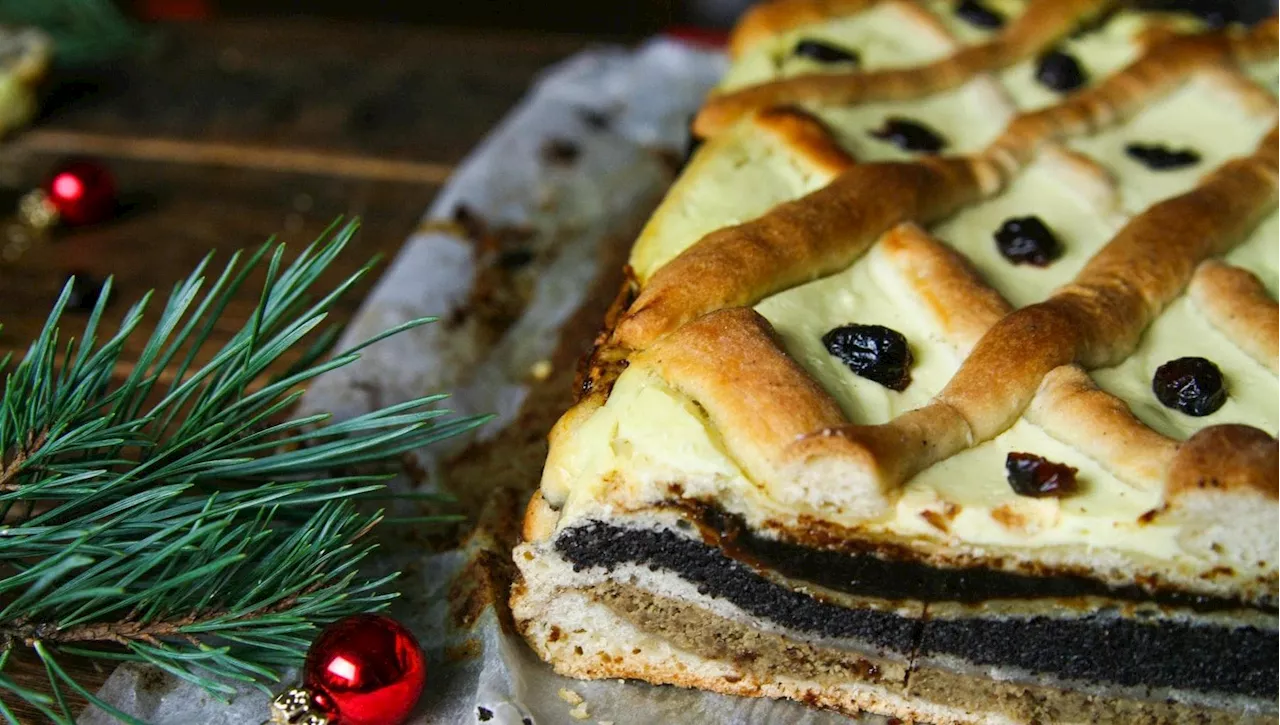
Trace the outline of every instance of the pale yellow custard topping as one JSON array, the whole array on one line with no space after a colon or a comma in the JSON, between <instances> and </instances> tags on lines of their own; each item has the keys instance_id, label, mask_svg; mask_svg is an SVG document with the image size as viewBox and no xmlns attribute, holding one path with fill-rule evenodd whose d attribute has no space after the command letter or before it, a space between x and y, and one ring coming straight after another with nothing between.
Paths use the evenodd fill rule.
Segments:
<instances>
[{"instance_id":1,"label":"pale yellow custard topping","mask_svg":"<svg viewBox=\"0 0 1280 725\"><path fill-rule=\"evenodd\" d=\"M1056 158L1039 160L1017 176L1004 192L993 198L964 209L931 229L931 233L963 253L977 269L985 281L1016 307L1043 300L1057 287L1069 281L1124 223L1124 217L1109 211L1103 184L1099 183L1097 170L1069 160ZM1007 220L1036 216L1054 233L1061 246L1061 256L1051 264L1041 267L1028 264L1014 265L1000 253L994 234Z\"/></svg>"},{"instance_id":2,"label":"pale yellow custard topping","mask_svg":"<svg viewBox=\"0 0 1280 725\"><path fill-rule=\"evenodd\" d=\"M929 325L918 302L882 255L874 248L866 256L841 273L776 294L755 307L774 326L786 350L834 397L852 423L879 424L926 403L954 373L958 361ZM833 328L850 323L882 325L902 333L910 343L914 359L911 384L900 393L852 373L846 365L827 351L821 337Z\"/></svg>"},{"instance_id":3,"label":"pale yellow custard topping","mask_svg":"<svg viewBox=\"0 0 1280 725\"><path fill-rule=\"evenodd\" d=\"M894 509L880 520L868 521L822 512L823 519L900 539L944 546L955 540L978 546L1057 547L1088 541L1090 546L1114 549L1142 557L1173 560L1188 556L1177 547L1174 528L1142 523L1139 517L1159 505L1159 492L1141 490L1122 482L1085 455L1054 440L1030 423L1020 422L1000 436L931 467L908 483ZM573 454L552 458L544 475L543 494L561 505L563 524L621 505L638 508L667 501L672 495L671 484L678 482L682 497L712 501L758 525L770 520L795 521L797 516L819 514L797 505L783 506L771 479L751 480L719 443L695 404L643 369L628 369L618 379L608 401L574 432ZM1066 500L1031 499L1015 494L1002 477L1007 451L1034 451L1079 469L1080 492Z\"/></svg>"},{"instance_id":4,"label":"pale yellow custard topping","mask_svg":"<svg viewBox=\"0 0 1280 725\"><path fill-rule=\"evenodd\" d=\"M924 4L948 33L961 43L969 45L991 40L1000 30L980 27L962 18L956 11L958 3L956 0L927 0ZM1002 17L1006 25L1016 20L1025 8L1025 0L985 0L982 5Z\"/></svg>"},{"instance_id":5,"label":"pale yellow custard topping","mask_svg":"<svg viewBox=\"0 0 1280 725\"><path fill-rule=\"evenodd\" d=\"M995 139L1013 115L1014 109L997 84L987 78L979 77L955 89L908 101L870 102L851 106L814 108L814 112L834 129L842 146L860 161L890 161L913 160L918 156L876 136L872 133L884 126L886 119L904 118L937 132L945 142L943 152L949 154L970 153L979 151Z\"/></svg>"},{"instance_id":6,"label":"pale yellow custard topping","mask_svg":"<svg viewBox=\"0 0 1280 725\"><path fill-rule=\"evenodd\" d=\"M606 404L573 432L575 444L558 451L548 462L543 479L543 495L556 502L568 496L568 507L586 505L610 492L653 502L666 496L666 483L679 482L690 492L713 496L743 485L746 480L738 465L719 446L692 402L672 390L663 380L637 367L621 373Z\"/></svg>"},{"instance_id":7,"label":"pale yellow custard topping","mask_svg":"<svg viewBox=\"0 0 1280 725\"><path fill-rule=\"evenodd\" d=\"M1277 298L1280 285L1280 222L1280 215L1274 212L1259 224L1248 240L1228 253L1225 258L1227 262L1250 270L1258 277L1273 299Z\"/></svg>"},{"instance_id":8,"label":"pale yellow custard topping","mask_svg":"<svg viewBox=\"0 0 1280 725\"><path fill-rule=\"evenodd\" d=\"M1102 27L1093 32L1062 39L1055 49L1068 54L1080 65L1085 77L1085 85L1091 85L1125 67L1137 59L1140 52L1139 35L1150 25L1152 17L1140 13L1120 12ZM1020 109L1036 110L1062 101L1063 94L1047 88L1036 80L1035 75L1040 58L1031 57L1001 72L1000 79ZM1188 25L1195 27L1195 21L1189 21Z\"/></svg>"},{"instance_id":9,"label":"pale yellow custard topping","mask_svg":"<svg viewBox=\"0 0 1280 725\"><path fill-rule=\"evenodd\" d=\"M946 57L955 49L956 43L931 14L924 9L905 2L884 2L875 4L863 12L816 25L802 26L759 43L733 64L718 87L719 91L728 91L773 79L812 73L831 73L917 66ZM794 54L794 48L801 40L817 40L856 52L858 59L856 63L822 63Z\"/></svg>"},{"instance_id":10,"label":"pale yellow custard topping","mask_svg":"<svg viewBox=\"0 0 1280 725\"><path fill-rule=\"evenodd\" d=\"M697 152L685 172L673 186L664 202L647 223L632 249L630 263L638 279L644 282L660 267L707 233L758 217L779 203L791 200L822 187L831 177L806 165L773 136L746 125L741 125L707 143Z\"/></svg>"},{"instance_id":11,"label":"pale yellow custard topping","mask_svg":"<svg viewBox=\"0 0 1280 725\"><path fill-rule=\"evenodd\" d=\"M1267 90L1274 96L1280 91L1280 65L1274 60L1249 64L1245 68L1245 72L1254 83Z\"/></svg>"},{"instance_id":12,"label":"pale yellow custard topping","mask_svg":"<svg viewBox=\"0 0 1280 725\"><path fill-rule=\"evenodd\" d=\"M1075 137L1068 141L1068 146L1097 160L1113 177L1119 187L1121 208L1131 214L1139 213L1158 201L1189 191L1202 176L1232 158L1250 153L1276 122L1275 104L1264 110L1246 106L1237 95L1214 78L1201 76L1190 79L1187 83L1139 111L1132 119L1091 136ZM1179 168L1152 170L1125 151L1130 143L1161 144L1174 151L1188 149L1199 155L1199 163Z\"/></svg>"},{"instance_id":13,"label":"pale yellow custard topping","mask_svg":"<svg viewBox=\"0 0 1280 725\"><path fill-rule=\"evenodd\" d=\"M1120 366L1092 371L1095 381L1104 389L1127 401L1135 414L1155 430L1177 439L1185 439L1206 426L1233 423L1251 425L1275 435L1280 427L1280 383L1274 373L1241 350L1204 318L1190 297L1184 296L1174 301L1146 330L1137 349ZM1207 416L1195 417L1163 406L1152 394L1152 379L1160 365L1180 357L1202 357L1212 361L1221 371L1229 394L1222 408ZM1238 263L1242 257L1248 260L1246 267L1255 272L1274 296L1276 287L1278 235L1276 214L1272 214L1227 260Z\"/></svg>"},{"instance_id":14,"label":"pale yellow custard topping","mask_svg":"<svg viewBox=\"0 0 1280 725\"><path fill-rule=\"evenodd\" d=\"M1274 374L1237 347L1203 317L1189 297L1176 299L1147 329L1137 350L1118 366L1092 371L1093 377L1100 387L1127 401L1137 417L1159 432L1177 439L1185 439L1204 427L1229 423L1247 424L1276 435L1280 387ZM1152 380L1157 369L1166 362L1183 357L1202 357L1211 361L1221 370L1228 392L1226 402L1215 412L1207 416L1196 417L1163 406L1152 393Z\"/></svg>"},{"instance_id":15,"label":"pale yellow custard topping","mask_svg":"<svg viewBox=\"0 0 1280 725\"><path fill-rule=\"evenodd\" d=\"M908 484L896 506L892 520L879 525L896 536L950 538L972 545L1057 546L1086 543L1099 548L1114 548L1146 556L1169 558L1177 553L1176 528L1142 523L1141 516L1159 507L1162 499L1158 491L1144 490L1117 479L1095 461L1056 440L1023 419L995 438L962 452L927 469ZM1077 469L1078 492L1065 498L1031 498L1014 494L1003 476L1006 455L1012 452L1031 452ZM974 475L978 471L987 471L994 475Z\"/></svg>"}]
</instances>

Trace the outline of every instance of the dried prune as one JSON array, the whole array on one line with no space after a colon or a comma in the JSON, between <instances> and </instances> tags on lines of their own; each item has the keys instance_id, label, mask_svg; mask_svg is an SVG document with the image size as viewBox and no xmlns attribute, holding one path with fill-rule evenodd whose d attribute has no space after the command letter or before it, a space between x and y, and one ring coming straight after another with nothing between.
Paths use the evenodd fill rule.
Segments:
<instances>
[{"instance_id":1,"label":"dried prune","mask_svg":"<svg viewBox=\"0 0 1280 725\"><path fill-rule=\"evenodd\" d=\"M1158 400L1167 407L1195 417L1206 416L1218 410L1226 402L1227 394L1225 382L1219 369L1213 362L1201 357L1181 357L1160 365L1153 376L1152 389Z\"/></svg>"},{"instance_id":2,"label":"dried prune","mask_svg":"<svg viewBox=\"0 0 1280 725\"><path fill-rule=\"evenodd\" d=\"M1201 160L1199 154L1193 150L1189 149L1172 150L1162 144L1147 144L1134 142L1126 145L1125 150L1128 155L1153 170L1163 170L1180 168L1196 164Z\"/></svg>"},{"instance_id":3,"label":"dried prune","mask_svg":"<svg viewBox=\"0 0 1280 725\"><path fill-rule=\"evenodd\" d=\"M849 324L832 329L823 336L822 341L828 352L841 360L856 374L896 391L904 390L911 383L910 368L913 363L913 357L906 339L902 334L890 328L878 325Z\"/></svg>"},{"instance_id":4,"label":"dried prune","mask_svg":"<svg viewBox=\"0 0 1280 725\"><path fill-rule=\"evenodd\" d=\"M935 131L920 123L899 117L889 117L880 128L870 131L870 135L878 139L886 141L905 151L911 151L929 154L937 153L946 146L946 141Z\"/></svg>"},{"instance_id":5,"label":"dried prune","mask_svg":"<svg viewBox=\"0 0 1280 725\"><path fill-rule=\"evenodd\" d=\"M1006 457L1005 469L1007 481L1018 495L1040 498L1047 497L1062 497L1074 493L1077 489L1076 468L1067 465L1050 461L1040 456L1028 453L1010 452Z\"/></svg>"},{"instance_id":6,"label":"dried prune","mask_svg":"<svg viewBox=\"0 0 1280 725\"><path fill-rule=\"evenodd\" d=\"M959 18L974 26L986 29L998 29L1005 24L1005 17L977 0L963 0L957 4L955 12Z\"/></svg>"},{"instance_id":7,"label":"dried prune","mask_svg":"<svg viewBox=\"0 0 1280 725\"><path fill-rule=\"evenodd\" d=\"M821 63L839 63L843 62L858 63L860 59L856 52L832 44L827 42L813 39L803 39L796 44L792 51L793 55L806 58Z\"/></svg>"},{"instance_id":8,"label":"dried prune","mask_svg":"<svg viewBox=\"0 0 1280 725\"><path fill-rule=\"evenodd\" d=\"M1037 81L1049 89L1062 93L1074 90L1085 84L1087 77L1083 68L1075 57L1060 50L1053 50L1046 53L1039 58L1035 72L1035 77Z\"/></svg>"},{"instance_id":9,"label":"dried prune","mask_svg":"<svg viewBox=\"0 0 1280 725\"><path fill-rule=\"evenodd\" d=\"M999 250L1004 257L1014 264L1029 264L1042 267L1046 266L1061 256L1062 250L1059 241L1049 228L1036 216L1009 218L993 235Z\"/></svg>"}]
</instances>

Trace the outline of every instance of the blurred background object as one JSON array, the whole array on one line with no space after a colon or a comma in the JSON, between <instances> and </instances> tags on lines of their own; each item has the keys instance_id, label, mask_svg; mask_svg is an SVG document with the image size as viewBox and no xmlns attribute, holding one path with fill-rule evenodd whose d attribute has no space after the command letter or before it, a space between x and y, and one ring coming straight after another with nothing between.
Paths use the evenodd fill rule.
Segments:
<instances>
[{"instance_id":1,"label":"blurred background object","mask_svg":"<svg viewBox=\"0 0 1280 725\"><path fill-rule=\"evenodd\" d=\"M136 47L142 36L137 27L127 18L120 5L110 0L0 0L0 24L21 27L38 27L52 39L56 54L56 62L70 65L93 63L128 51Z\"/></svg>"},{"instance_id":2,"label":"blurred background object","mask_svg":"<svg viewBox=\"0 0 1280 725\"><path fill-rule=\"evenodd\" d=\"M109 10L114 6L133 18L146 21L195 21L222 18L327 18L337 20L473 27L564 33L589 33L620 38L647 36L674 26L699 26L714 29L728 29L752 0L474 0L464 3L394 0L366 3L335 0L0 0L0 22L46 25L39 21L57 13L72 18L72 26L99 25L99 31L89 37L80 32L81 42L103 47L116 45L130 38L127 27L111 23ZM1276 12L1276 0L1128 0L1128 4L1159 8L1174 8L1192 11L1214 24L1235 20L1249 22Z\"/></svg>"},{"instance_id":3,"label":"blurred background object","mask_svg":"<svg viewBox=\"0 0 1280 725\"><path fill-rule=\"evenodd\" d=\"M501 0L478 0L466 3L422 2L411 0L392 0L374 3L353 3L347 0L174 0L119 0L137 17L149 20L198 20L219 17L317 17L347 20L569 32L590 32L617 35L646 35L689 15L680 9L689 0L628 0L624 2L585 2L581 0L545 0L541 2L509 2ZM729 4L742 5L733 0Z\"/></svg>"},{"instance_id":4,"label":"blurred background object","mask_svg":"<svg viewBox=\"0 0 1280 725\"><path fill-rule=\"evenodd\" d=\"M753 0L501 0L477 0L465 3L421 2L414 0L386 0L376 3L353 3L348 0L309 0L305 2L286 0L139 0L141 5L170 10L179 14L194 6L226 15L297 14L371 20L546 30L562 32L594 32L626 35L654 33L672 25L699 25L726 30ZM1235 20L1250 22L1276 12L1276 0L1122 0L1121 5L1189 10L1216 24Z\"/></svg>"}]
</instances>

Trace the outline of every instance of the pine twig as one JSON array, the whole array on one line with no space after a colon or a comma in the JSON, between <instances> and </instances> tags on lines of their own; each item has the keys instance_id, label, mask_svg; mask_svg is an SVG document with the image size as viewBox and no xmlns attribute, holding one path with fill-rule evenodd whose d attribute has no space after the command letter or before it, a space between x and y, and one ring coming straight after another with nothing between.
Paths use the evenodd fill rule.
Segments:
<instances>
[{"instance_id":1,"label":"pine twig","mask_svg":"<svg viewBox=\"0 0 1280 725\"><path fill-rule=\"evenodd\" d=\"M11 456L6 456L9 460L0 459L0 492L16 491L19 485L13 481L18 473L24 469L24 465L31 452L42 447L47 436L47 431L40 431L29 437L28 441L13 452Z\"/></svg>"},{"instance_id":2,"label":"pine twig","mask_svg":"<svg viewBox=\"0 0 1280 725\"><path fill-rule=\"evenodd\" d=\"M220 274L208 274L208 258L174 287L128 375L117 380L122 354L152 301L150 294L127 311L118 331L103 336L99 329L111 281L100 296L80 340L60 341L57 327L71 290L70 282L21 361L7 371L0 397L0 721L16 722L4 699L16 697L60 724L73 722L62 691L78 693L129 723L135 721L98 701L57 663L65 655L149 664L225 697L232 681L264 686L302 658L316 627L345 615L385 607L394 575L371 577L360 568L375 549L370 533L382 515L359 513L353 501L380 493L388 467L409 451L473 429L485 419L454 417L438 406L444 396L427 396L335 423L326 416L290 417L303 386L319 375L357 360L361 347L432 320L412 320L348 351L324 357L336 334L323 328L329 310L371 267L364 268L329 292L315 289L320 276L348 243L356 225L334 226L287 265L283 246L269 242L251 253L234 255ZM219 317L256 268L267 272L257 307L242 328L216 349L210 341ZM51 697L20 686L2 672L12 650L32 648L49 673ZM273 374L292 349L302 353L283 373Z\"/></svg>"}]
</instances>

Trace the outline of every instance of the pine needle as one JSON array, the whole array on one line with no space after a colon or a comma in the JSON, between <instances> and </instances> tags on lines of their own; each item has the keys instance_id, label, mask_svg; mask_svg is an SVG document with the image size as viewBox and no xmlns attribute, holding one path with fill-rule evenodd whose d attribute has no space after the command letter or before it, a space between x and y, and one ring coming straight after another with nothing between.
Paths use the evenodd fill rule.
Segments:
<instances>
[{"instance_id":1,"label":"pine needle","mask_svg":"<svg viewBox=\"0 0 1280 725\"><path fill-rule=\"evenodd\" d=\"M107 338L99 328L104 294L80 339L62 342L58 326L70 292L69 283L21 361L5 370L0 416L0 699L14 697L58 722L72 722L66 694L89 695L57 662L61 655L150 664L219 696L227 694L227 681L271 684L283 667L299 664L317 627L344 616L385 607L394 575L370 578L359 568L375 548L369 533L383 516L356 510L355 499L389 496L382 484L401 454L474 429L485 419L452 417L435 394L335 423L326 416L290 417L301 383L359 358L353 350L326 358L323 352L337 335L322 328L332 306L370 269L366 267L331 290L317 290L317 281L353 236L356 224L335 225L286 266L283 245L268 243L249 255L235 255L209 283L209 259L174 286L130 373L122 382L112 379L155 296L148 295L126 313L119 330ZM270 267L256 308L243 327L215 350L210 337L218 318L256 267ZM20 686L2 671L16 648L33 648L49 675L51 696ZM281 376L271 377L293 353L302 356ZM15 722L13 712L0 701L0 719ZM425 318L397 327L394 333L431 322ZM161 371L177 369L177 377L161 385ZM444 516L413 520L453 520Z\"/></svg>"}]
</instances>

